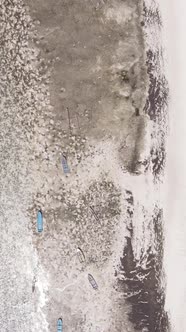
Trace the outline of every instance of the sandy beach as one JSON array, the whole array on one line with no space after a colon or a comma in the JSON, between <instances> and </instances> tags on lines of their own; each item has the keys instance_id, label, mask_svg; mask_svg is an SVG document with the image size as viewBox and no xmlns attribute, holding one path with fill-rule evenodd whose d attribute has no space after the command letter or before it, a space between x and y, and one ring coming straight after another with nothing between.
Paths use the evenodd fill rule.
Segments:
<instances>
[{"instance_id":1,"label":"sandy beach","mask_svg":"<svg viewBox=\"0 0 186 332\"><path fill-rule=\"evenodd\" d=\"M1 256L0 289L2 302L0 310L0 328L1 332L10 331L46 332L57 331L57 318L63 318L63 331L90 332L170 332L169 307L165 307L166 265L163 260L165 247L164 184L168 120L168 85L162 52L162 17L154 0L144 2L113 0L55 0L2 0L0 5L1 23L0 38L2 47L0 51L1 67L0 141L1 157L1 239L0 250ZM42 228L38 233L37 224L38 210L42 213Z\"/></svg>"}]
</instances>

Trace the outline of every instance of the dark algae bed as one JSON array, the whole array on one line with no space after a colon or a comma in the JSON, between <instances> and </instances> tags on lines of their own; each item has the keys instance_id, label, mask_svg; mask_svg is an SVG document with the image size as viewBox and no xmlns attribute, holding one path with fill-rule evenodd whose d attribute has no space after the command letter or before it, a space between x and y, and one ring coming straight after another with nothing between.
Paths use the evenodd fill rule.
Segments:
<instances>
[{"instance_id":1,"label":"dark algae bed","mask_svg":"<svg viewBox=\"0 0 186 332\"><path fill-rule=\"evenodd\" d=\"M127 244L124 249L122 258L121 259L121 271L125 279L118 281L120 289L123 289L127 301L131 306L131 311L129 314L129 320L134 324L136 331L146 327L148 332L168 332L170 327L167 313L164 311L165 297L164 289L162 284L163 272L162 262L163 256L163 246L162 215L162 211L157 209L154 214L153 220L155 236L155 252L151 250L151 246L146 253L146 257L147 261L145 270L141 265L142 261L136 261L134 257L132 245L132 237L126 237Z\"/></svg>"}]
</instances>

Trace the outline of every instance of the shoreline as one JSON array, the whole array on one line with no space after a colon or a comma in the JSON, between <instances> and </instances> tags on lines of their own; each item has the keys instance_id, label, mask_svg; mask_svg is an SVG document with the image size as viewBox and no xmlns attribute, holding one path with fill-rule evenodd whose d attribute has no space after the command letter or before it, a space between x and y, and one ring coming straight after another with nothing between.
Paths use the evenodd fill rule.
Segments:
<instances>
[{"instance_id":1,"label":"shoreline","mask_svg":"<svg viewBox=\"0 0 186 332\"><path fill-rule=\"evenodd\" d=\"M164 269L164 256L165 236L164 221L165 217L163 211L162 200L155 209L152 223L154 223L155 245L150 246L145 255L142 254L143 260L135 260L134 249L132 243L132 238L133 230L132 223L133 213L130 213L131 223L131 237L127 237L127 244L124 250L123 257L121 260L121 273L123 273L125 281L120 281L120 285L125 285L125 292L130 295L127 301L131 304L132 308L129 318L136 326L136 328L147 328L147 331L154 332L166 332L170 331L170 318L165 308L166 288L165 289L166 277ZM154 186L159 183L161 184L163 180L165 169L165 165L168 124L168 98L169 94L168 83L164 75L164 68L162 66L163 60L161 57L161 48L164 46L158 43L155 48L151 46L152 31L158 31L158 34L162 33L162 25L161 16L158 7L146 7L144 1L144 17L142 24L144 31L146 47L146 62L149 79L149 86L148 95L144 109L145 112L154 123L152 135L154 136L150 160L147 166L151 169L153 176ZM146 260L147 270L142 267L144 256ZM153 37L158 38L158 35Z\"/></svg>"}]
</instances>

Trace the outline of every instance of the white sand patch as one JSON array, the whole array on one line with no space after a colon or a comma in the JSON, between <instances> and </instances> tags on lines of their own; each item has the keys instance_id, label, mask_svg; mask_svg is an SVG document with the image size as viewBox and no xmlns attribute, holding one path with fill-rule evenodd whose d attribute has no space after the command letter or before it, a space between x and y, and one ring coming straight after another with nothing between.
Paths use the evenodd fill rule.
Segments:
<instances>
[{"instance_id":1,"label":"white sand patch","mask_svg":"<svg viewBox=\"0 0 186 332\"><path fill-rule=\"evenodd\" d=\"M119 24L121 25L126 23L132 19L132 15L134 15L134 9L128 6L128 8L126 4L126 3L117 5L119 4L115 2L113 2L111 7L107 8L105 11L105 17L109 20L113 20L117 22L117 24Z\"/></svg>"},{"instance_id":2,"label":"white sand patch","mask_svg":"<svg viewBox=\"0 0 186 332\"><path fill-rule=\"evenodd\" d=\"M46 273L43 269L41 265L37 261L37 267L35 271L36 273L36 312L33 313L34 323L34 328L38 329L38 331L45 332L49 331L49 328L46 315L43 310L48 301L48 287L49 289L48 277Z\"/></svg>"}]
</instances>

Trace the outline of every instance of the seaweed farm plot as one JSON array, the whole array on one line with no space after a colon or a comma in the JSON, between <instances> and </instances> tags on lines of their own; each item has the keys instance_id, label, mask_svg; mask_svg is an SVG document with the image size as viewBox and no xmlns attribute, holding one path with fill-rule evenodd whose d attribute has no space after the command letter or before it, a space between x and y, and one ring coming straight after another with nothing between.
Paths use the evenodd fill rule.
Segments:
<instances>
[{"instance_id":1,"label":"seaweed farm plot","mask_svg":"<svg viewBox=\"0 0 186 332\"><path fill-rule=\"evenodd\" d=\"M132 237L126 237L126 245L123 252L123 257L121 258L120 273L118 279L118 284L120 291L124 292L125 299L131 307L131 310L128 315L130 321L133 323L136 330L145 329L142 331L153 332L168 332L170 327L168 316L164 309L165 299L165 292L163 280L162 264L163 258L163 245L162 216L162 211L157 208L152 221L154 226L155 242L152 246L150 246L146 253L141 253L141 260L135 260L132 241Z\"/></svg>"}]
</instances>

